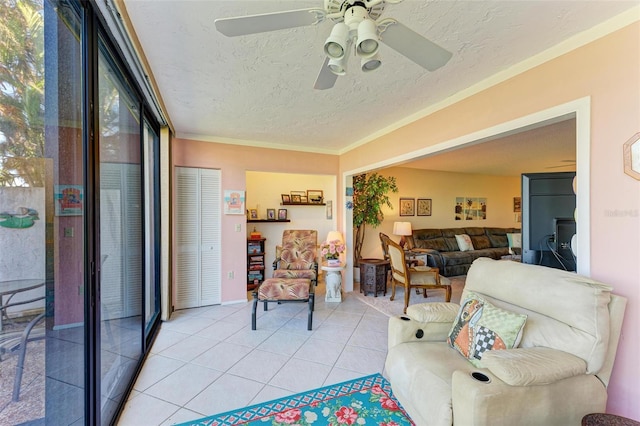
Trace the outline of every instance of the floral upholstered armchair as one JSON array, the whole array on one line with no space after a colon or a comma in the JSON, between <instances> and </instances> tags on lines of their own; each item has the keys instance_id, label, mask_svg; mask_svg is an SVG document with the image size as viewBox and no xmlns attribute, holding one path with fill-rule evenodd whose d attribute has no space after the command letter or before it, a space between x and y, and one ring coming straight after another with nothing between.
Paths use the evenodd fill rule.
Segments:
<instances>
[{"instance_id":1,"label":"floral upholstered armchair","mask_svg":"<svg viewBox=\"0 0 640 426\"><path fill-rule=\"evenodd\" d=\"M276 246L276 257L272 267L274 267L273 278L303 278L310 279L313 285L317 285L318 268L317 255L317 230L284 230L283 235L282 246Z\"/></svg>"}]
</instances>

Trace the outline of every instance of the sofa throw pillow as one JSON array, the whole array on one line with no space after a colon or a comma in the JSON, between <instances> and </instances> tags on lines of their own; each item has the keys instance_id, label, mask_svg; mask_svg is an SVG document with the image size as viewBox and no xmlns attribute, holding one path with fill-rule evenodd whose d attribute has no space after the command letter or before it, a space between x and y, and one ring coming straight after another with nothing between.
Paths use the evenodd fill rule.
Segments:
<instances>
[{"instance_id":1,"label":"sofa throw pillow","mask_svg":"<svg viewBox=\"0 0 640 426\"><path fill-rule=\"evenodd\" d=\"M495 306L476 293L469 292L462 302L447 339L448 344L455 349L477 367L482 367L481 362L484 352L492 350L511 349L517 346L520 340L527 316L507 311Z\"/></svg>"},{"instance_id":2,"label":"sofa throw pillow","mask_svg":"<svg viewBox=\"0 0 640 426\"><path fill-rule=\"evenodd\" d=\"M474 250L474 248L470 237L466 234L460 234L455 236L460 251L465 251Z\"/></svg>"}]
</instances>

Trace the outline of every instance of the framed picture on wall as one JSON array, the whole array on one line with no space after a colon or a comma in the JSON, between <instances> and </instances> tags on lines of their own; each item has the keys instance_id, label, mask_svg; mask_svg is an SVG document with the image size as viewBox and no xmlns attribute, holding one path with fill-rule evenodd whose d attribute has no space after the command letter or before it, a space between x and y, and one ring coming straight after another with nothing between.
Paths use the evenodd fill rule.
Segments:
<instances>
[{"instance_id":1,"label":"framed picture on wall","mask_svg":"<svg viewBox=\"0 0 640 426\"><path fill-rule=\"evenodd\" d=\"M281 194L282 202L283 203L290 203L291 201L291 199L290 194Z\"/></svg>"},{"instance_id":2,"label":"framed picture on wall","mask_svg":"<svg viewBox=\"0 0 640 426\"><path fill-rule=\"evenodd\" d=\"M276 218L276 213L275 209L267 209L267 219L270 220L275 220Z\"/></svg>"},{"instance_id":3,"label":"framed picture on wall","mask_svg":"<svg viewBox=\"0 0 640 426\"><path fill-rule=\"evenodd\" d=\"M258 220L258 213L257 209L249 209L248 212L248 219L251 220Z\"/></svg>"},{"instance_id":4,"label":"framed picture on wall","mask_svg":"<svg viewBox=\"0 0 640 426\"><path fill-rule=\"evenodd\" d=\"M278 212L278 220L287 220L287 209L279 209Z\"/></svg>"},{"instance_id":5,"label":"framed picture on wall","mask_svg":"<svg viewBox=\"0 0 640 426\"><path fill-rule=\"evenodd\" d=\"M432 200L430 199L419 199L421 198L417 199L417 216L431 216L432 214Z\"/></svg>"},{"instance_id":6,"label":"framed picture on wall","mask_svg":"<svg viewBox=\"0 0 640 426\"><path fill-rule=\"evenodd\" d=\"M400 216L414 216L415 214L415 199L413 198L400 198L399 202L400 208Z\"/></svg>"}]
</instances>

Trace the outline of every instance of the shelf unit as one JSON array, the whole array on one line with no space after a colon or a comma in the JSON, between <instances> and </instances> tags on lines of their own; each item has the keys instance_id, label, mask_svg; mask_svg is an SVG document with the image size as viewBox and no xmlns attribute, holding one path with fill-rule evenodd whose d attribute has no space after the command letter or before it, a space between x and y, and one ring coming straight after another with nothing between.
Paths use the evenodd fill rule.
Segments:
<instances>
[{"instance_id":1,"label":"shelf unit","mask_svg":"<svg viewBox=\"0 0 640 426\"><path fill-rule=\"evenodd\" d=\"M325 203L282 203L279 205L286 206L324 206L327 204Z\"/></svg>"},{"instance_id":2,"label":"shelf unit","mask_svg":"<svg viewBox=\"0 0 640 426\"><path fill-rule=\"evenodd\" d=\"M283 223L290 222L290 220L289 219L283 220L258 219L254 219L252 220L247 220L247 223L271 223L278 222Z\"/></svg>"},{"instance_id":3,"label":"shelf unit","mask_svg":"<svg viewBox=\"0 0 640 426\"><path fill-rule=\"evenodd\" d=\"M265 238L255 239L248 238L247 241L247 291L255 289L264 281L265 265Z\"/></svg>"}]
</instances>

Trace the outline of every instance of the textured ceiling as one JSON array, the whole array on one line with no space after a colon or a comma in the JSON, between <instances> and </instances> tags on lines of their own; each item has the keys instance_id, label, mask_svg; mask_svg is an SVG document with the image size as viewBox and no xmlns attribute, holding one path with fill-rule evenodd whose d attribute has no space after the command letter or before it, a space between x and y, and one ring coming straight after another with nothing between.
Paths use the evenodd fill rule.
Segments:
<instances>
[{"instance_id":1,"label":"textured ceiling","mask_svg":"<svg viewBox=\"0 0 640 426\"><path fill-rule=\"evenodd\" d=\"M200 1L156 1L125 0L126 10L152 70L177 136L226 142L255 144L284 148L339 153L396 123L454 95L463 90L637 5L638 1L523 1L519 0L497 1L405 0L398 4L387 4L381 18L393 18L453 53L452 60L432 74L383 44L380 50L383 66L370 74L360 71L357 59L351 58L347 75L339 77L334 88L320 92L312 87L324 59L323 45L333 25L329 20L314 26L229 38L217 32L213 23L214 19L322 6L322 0Z\"/></svg>"}]
</instances>

